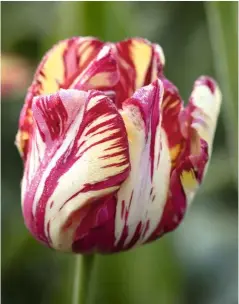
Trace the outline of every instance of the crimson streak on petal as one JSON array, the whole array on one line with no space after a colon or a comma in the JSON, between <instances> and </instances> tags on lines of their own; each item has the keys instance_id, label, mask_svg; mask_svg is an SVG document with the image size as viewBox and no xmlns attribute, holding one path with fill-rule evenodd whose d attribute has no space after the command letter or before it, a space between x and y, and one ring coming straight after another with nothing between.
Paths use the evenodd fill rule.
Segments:
<instances>
[{"instance_id":1,"label":"crimson streak on petal","mask_svg":"<svg viewBox=\"0 0 239 304\"><path fill-rule=\"evenodd\" d=\"M33 114L35 125L34 131L39 132L40 137L34 134L33 142L41 146L44 151L43 156L35 172L24 176L23 198L24 216L27 220L26 224L35 236L46 243L51 239L51 246L64 250L71 250L75 231L79 225L79 221L73 221L71 225L65 225L69 218L76 219L72 214L92 201L99 206L101 198L109 194L113 195L128 175L130 169L127 136L123 121L112 101L101 93L96 91L88 93L74 90L61 91L54 95L38 97L33 101ZM29 162L34 162L38 157L36 149L31 149L30 153ZM112 148L112 155L105 159L105 149ZM95 134L94 126L100 125L97 131L101 130L101 134ZM46 232L49 224L49 236ZM91 128L92 132L88 132Z\"/></svg>"}]
</instances>

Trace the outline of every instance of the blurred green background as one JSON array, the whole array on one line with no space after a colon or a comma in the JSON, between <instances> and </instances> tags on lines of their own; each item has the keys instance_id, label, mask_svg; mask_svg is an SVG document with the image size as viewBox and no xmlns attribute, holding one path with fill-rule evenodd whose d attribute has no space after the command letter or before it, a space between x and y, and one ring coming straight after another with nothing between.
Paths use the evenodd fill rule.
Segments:
<instances>
[{"instance_id":1,"label":"blurred green background","mask_svg":"<svg viewBox=\"0 0 239 304\"><path fill-rule=\"evenodd\" d=\"M109 256L97 256L93 272L88 304L237 304L237 279L238 261L237 240L238 200L237 159L238 133L237 22L237 2L2 2L2 49L1 53L2 69L2 195L2 303L7 304L63 304L70 303L74 269L74 256L54 252L37 243L26 230L21 213L20 200L20 182L22 174L22 163L14 144L20 110L34 71L43 54L57 41L72 36L96 36L107 41L117 41L133 36L141 36L158 43L163 47L166 57L165 75L177 85L185 101L189 97L194 80L204 73L216 78L223 92L223 103L216 135L212 159L206 179L184 221L178 230L151 244L125 253Z\"/></svg>"}]
</instances>

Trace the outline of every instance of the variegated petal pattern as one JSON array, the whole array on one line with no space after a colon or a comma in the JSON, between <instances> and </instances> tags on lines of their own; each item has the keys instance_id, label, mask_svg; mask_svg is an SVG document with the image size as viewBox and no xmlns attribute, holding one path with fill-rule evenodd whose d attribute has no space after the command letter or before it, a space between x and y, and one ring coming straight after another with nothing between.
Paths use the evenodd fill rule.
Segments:
<instances>
[{"instance_id":1,"label":"variegated petal pattern","mask_svg":"<svg viewBox=\"0 0 239 304\"><path fill-rule=\"evenodd\" d=\"M115 230L115 246L122 248L129 248L135 245L146 242L159 223L162 214L165 206L170 178L170 169L171 165L170 158L170 153L166 134L162 127L162 118L161 107L163 96L163 83L159 80L157 80L150 85L139 89L132 97L123 103L123 109L121 113L125 123L128 137L131 165L131 169L129 177L122 185L117 194L117 206Z\"/></svg>"},{"instance_id":2,"label":"variegated petal pattern","mask_svg":"<svg viewBox=\"0 0 239 304\"><path fill-rule=\"evenodd\" d=\"M196 81L188 104L184 109L182 106L180 111L171 111L171 114L178 112L177 116L170 117L169 112L165 112L163 119L173 122L171 126L178 125L174 132L167 131L169 144L171 151L171 174L167 200L163 214L160 223L157 228L151 236L148 241L151 241L176 228L183 218L188 206L190 205L201 183L206 172L211 153L213 140L220 108L221 104L221 93L215 81L208 77L203 76ZM166 87L168 88L169 96L174 100L176 91L174 86L168 82ZM169 143L174 141L174 145ZM176 98L180 98L178 94ZM177 102L173 105L177 106Z\"/></svg>"},{"instance_id":3,"label":"variegated petal pattern","mask_svg":"<svg viewBox=\"0 0 239 304\"><path fill-rule=\"evenodd\" d=\"M78 211L89 204L97 204L100 198L116 192L128 175L130 169L127 136L123 121L112 101L101 93L96 91L85 92L74 90L61 90L57 94L35 97L33 101L33 139L32 139L22 184L22 198L24 218L28 227L37 238L55 248L71 252L75 232L80 223L82 216Z\"/></svg>"},{"instance_id":4,"label":"variegated petal pattern","mask_svg":"<svg viewBox=\"0 0 239 304\"><path fill-rule=\"evenodd\" d=\"M186 211L202 181L208 162L221 102L221 96L219 88L213 80L207 77L201 77L196 81L188 106L184 108L177 89L173 84L164 78L147 87L142 88L134 94L132 98L123 103L123 109L121 113L125 123L128 135L131 164L131 171L129 177L122 185L117 195L118 200L116 217L115 238L115 245L122 249L127 249L139 244L151 241L176 228L183 218Z\"/></svg>"},{"instance_id":5,"label":"variegated petal pattern","mask_svg":"<svg viewBox=\"0 0 239 304\"><path fill-rule=\"evenodd\" d=\"M23 109L22 108L19 124L19 132L17 138L17 145L19 150L22 155L24 160L26 160L28 150L29 138L31 137L32 127L32 102L34 97L44 94L51 94L57 92L60 88L64 89L78 87L80 81L85 87L87 80L91 81L94 75L100 72L98 61L103 61L107 67L109 70L109 64L115 78L116 63L114 66L113 60L104 60L104 57L111 57L108 51L104 51L103 55L99 54L102 48L106 48L103 43L97 39L89 37L84 38L80 37L74 37L69 39L61 41L46 53L38 67L31 85L28 91ZM97 63L96 71L92 71L91 67L93 61ZM88 67L90 75L85 76L85 72ZM105 66L100 68L103 73L106 66Z\"/></svg>"},{"instance_id":6,"label":"variegated petal pattern","mask_svg":"<svg viewBox=\"0 0 239 304\"><path fill-rule=\"evenodd\" d=\"M104 43L97 39L92 37L75 37L61 41L50 49L46 54L39 65L27 94L24 106L21 112L16 143L19 150L24 160L27 158L28 146L32 130L32 101L34 97L43 94L49 94L57 92L60 88L67 89L69 88L83 90L94 89L98 89L104 92L113 99L117 106L121 106L122 102L127 98L130 97L135 90L144 85L149 84L161 73L164 62L164 55L160 46L152 44L147 40L140 38L130 39L117 44L109 43Z\"/></svg>"},{"instance_id":7,"label":"variegated petal pattern","mask_svg":"<svg viewBox=\"0 0 239 304\"><path fill-rule=\"evenodd\" d=\"M127 98L131 97L136 90L146 85L148 85L158 78L158 76L162 74L165 61L164 54L162 48L158 45L150 43L148 40L140 38L134 38L130 39L116 43L115 47L117 51L117 61L119 68L121 77L119 82L116 86L117 102L117 106L120 108L122 104Z\"/></svg>"},{"instance_id":8,"label":"variegated petal pattern","mask_svg":"<svg viewBox=\"0 0 239 304\"><path fill-rule=\"evenodd\" d=\"M127 250L135 246L149 242L176 228L182 220L205 175L212 150L213 140L221 103L221 93L215 81L208 77L203 76L196 80L188 103L185 107L178 90L163 74L165 59L162 47L141 38L134 38L116 43L104 42L92 37L74 37L58 43L49 50L40 63L26 97L25 103L21 112L16 143L24 162L24 174L22 182L22 207L26 226L37 239L55 249L80 253L98 252L105 253Z\"/></svg>"}]
</instances>

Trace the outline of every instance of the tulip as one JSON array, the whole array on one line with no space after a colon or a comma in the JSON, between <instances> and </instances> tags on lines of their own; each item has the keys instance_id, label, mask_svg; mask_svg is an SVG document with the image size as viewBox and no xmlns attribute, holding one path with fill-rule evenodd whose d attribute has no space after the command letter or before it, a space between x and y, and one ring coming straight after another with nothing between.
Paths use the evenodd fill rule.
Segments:
<instances>
[{"instance_id":1,"label":"tulip","mask_svg":"<svg viewBox=\"0 0 239 304\"><path fill-rule=\"evenodd\" d=\"M22 208L26 226L37 239L50 247L67 252L86 253L98 252L103 253L117 252L150 242L173 230L180 224L198 189L205 175L212 150L212 144L221 102L221 93L215 81L208 77L203 76L196 80L187 106L184 105L177 89L163 74L165 60L163 52L160 46L140 38L131 39L117 43L104 43L94 38L76 37L59 42L47 53L40 63L26 97L25 103L21 113L16 143L24 162L24 173L21 186Z\"/></svg>"}]
</instances>

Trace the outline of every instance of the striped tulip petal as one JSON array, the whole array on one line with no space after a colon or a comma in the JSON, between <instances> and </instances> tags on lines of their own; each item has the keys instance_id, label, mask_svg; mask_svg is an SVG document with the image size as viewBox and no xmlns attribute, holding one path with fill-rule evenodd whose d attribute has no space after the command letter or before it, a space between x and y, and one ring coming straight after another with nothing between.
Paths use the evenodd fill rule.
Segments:
<instances>
[{"instance_id":1,"label":"striped tulip petal","mask_svg":"<svg viewBox=\"0 0 239 304\"><path fill-rule=\"evenodd\" d=\"M221 93L215 81L208 77L202 76L195 83L188 105L178 113L178 119L179 127L176 134L181 133L181 140L179 142L180 151L172 164L169 191L164 211L160 223L148 241L152 241L167 232L176 228L183 218L188 206L190 205L205 175L210 157L215 130L221 104ZM170 144L170 138L174 140L170 132L168 138Z\"/></svg>"},{"instance_id":2,"label":"striped tulip petal","mask_svg":"<svg viewBox=\"0 0 239 304\"><path fill-rule=\"evenodd\" d=\"M195 82L193 90L190 98L189 103L185 110L181 116L181 121L182 125L181 127L184 137L186 137L194 135L194 139L191 143L196 145L199 139L204 140L208 146L210 154L211 153L215 130L221 104L221 93L215 81L208 77L202 76ZM191 123L189 126L186 122L191 121ZM195 145L194 147L196 150L197 148Z\"/></svg>"},{"instance_id":3,"label":"striped tulip petal","mask_svg":"<svg viewBox=\"0 0 239 304\"><path fill-rule=\"evenodd\" d=\"M158 45L150 43L148 40L140 38L133 38L118 43L116 44L118 64L119 66L121 76L119 84L117 85L118 105L119 107L124 100L130 97L135 91L143 86L147 85L154 81L162 72L165 61L164 54L162 48Z\"/></svg>"},{"instance_id":4,"label":"striped tulip petal","mask_svg":"<svg viewBox=\"0 0 239 304\"><path fill-rule=\"evenodd\" d=\"M97 200L104 196L115 193L128 175L130 167L129 161L127 136L123 121L112 101L101 93L96 91L85 92L74 90L60 90L57 94L35 97L33 104L33 119L34 131L22 185L23 211L27 226L37 238L55 248L67 251L71 250L75 232L81 220L81 215L78 211L89 204L97 204Z\"/></svg>"},{"instance_id":5,"label":"striped tulip petal","mask_svg":"<svg viewBox=\"0 0 239 304\"><path fill-rule=\"evenodd\" d=\"M129 248L136 244L144 243L156 228L160 220L166 200L169 183L170 171L171 164L170 160L170 156L166 133L161 127L162 121L161 107L163 96L163 83L159 80L157 80L150 85L140 89L128 100L123 105L123 110L121 113L125 123L128 135L131 164L131 169L129 177L122 185L117 195L118 202L117 207L115 232L116 236L115 243L116 246Z\"/></svg>"},{"instance_id":6,"label":"striped tulip petal","mask_svg":"<svg viewBox=\"0 0 239 304\"><path fill-rule=\"evenodd\" d=\"M181 130L187 144L184 146L188 147L182 153L181 160L191 164L189 169L185 170L181 173L181 183L187 198L187 203L191 203L196 191L202 180L206 172L209 158L211 156L212 146L217 121L221 104L221 93L215 81L208 77L202 76L195 83L188 105L182 113L180 118L181 122Z\"/></svg>"},{"instance_id":7,"label":"striped tulip petal","mask_svg":"<svg viewBox=\"0 0 239 304\"><path fill-rule=\"evenodd\" d=\"M62 41L57 44L46 53L38 67L33 79L32 84L29 89L26 97L24 106L21 112L19 124L19 132L17 138L17 146L25 161L28 150L29 137L31 137L32 127L32 102L34 97L44 94L49 94L57 92L61 88L68 89L66 88L71 88L76 78L78 78L92 62L97 56L104 44L97 39L89 37L85 38L77 37L73 37L73 38Z\"/></svg>"},{"instance_id":8,"label":"striped tulip petal","mask_svg":"<svg viewBox=\"0 0 239 304\"><path fill-rule=\"evenodd\" d=\"M145 142L143 138L149 139L148 135L141 134L141 141L132 136L132 121L136 123L138 132L140 126L145 126L146 134L154 135L153 131L147 133L147 125L153 127L153 119L150 123L142 117L155 117L157 111L155 107L146 112L151 103L152 94L150 99L149 92L153 90L152 85L141 89L128 101L123 106L124 112L123 116L128 134L131 164L131 171L129 177L122 185L117 195L118 199L116 223L116 247L126 249L136 245L154 240L177 227L183 218L188 206L191 202L203 179L208 162L221 102L221 95L218 87L212 79L205 77L201 77L196 81L188 106L184 109L181 99L175 86L163 77L161 88L161 97L156 99L161 117L158 129L161 135L157 134L153 153L148 152L144 160L142 156L147 151ZM153 166L154 170L150 172L150 160L152 166L152 155L158 159L158 166ZM140 100L135 96L144 96ZM160 152L156 149L160 145ZM135 175L135 184L133 181Z\"/></svg>"},{"instance_id":9,"label":"striped tulip petal","mask_svg":"<svg viewBox=\"0 0 239 304\"><path fill-rule=\"evenodd\" d=\"M112 46L109 44L102 47L102 48L95 58L81 74L72 82L71 87L75 89L98 89L104 91L108 89L112 89L117 83L120 77L116 60Z\"/></svg>"},{"instance_id":10,"label":"striped tulip petal","mask_svg":"<svg viewBox=\"0 0 239 304\"><path fill-rule=\"evenodd\" d=\"M22 206L26 226L36 238L48 246L59 250L80 253L100 252L107 253L130 249L135 246L150 242L173 230L180 224L206 173L212 150L214 136L221 103L221 93L215 81L208 77L203 76L196 80L188 103L185 107L178 90L163 74L165 60L162 48L142 38L133 38L116 43L105 43L91 37L74 37L60 42L47 52L36 71L21 112L16 143L24 162L24 173L21 186Z\"/></svg>"},{"instance_id":11,"label":"striped tulip petal","mask_svg":"<svg viewBox=\"0 0 239 304\"><path fill-rule=\"evenodd\" d=\"M84 38L78 37L74 37L69 39L61 41L50 50L46 54L39 65L27 94L24 106L21 112L19 124L19 130L16 143L19 151L25 161L27 156L29 141L32 131L32 102L34 97L43 94L49 94L57 92L60 88L67 89L69 88L81 90L97 89L103 91L115 101L118 106L127 98L131 96L136 89L144 85L149 84L161 73L165 61L163 52L160 46L152 44L148 41L140 38L129 39L115 45L111 43L104 43L94 38L88 37Z\"/></svg>"}]
</instances>

